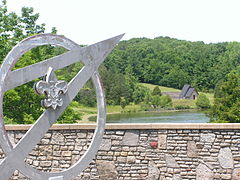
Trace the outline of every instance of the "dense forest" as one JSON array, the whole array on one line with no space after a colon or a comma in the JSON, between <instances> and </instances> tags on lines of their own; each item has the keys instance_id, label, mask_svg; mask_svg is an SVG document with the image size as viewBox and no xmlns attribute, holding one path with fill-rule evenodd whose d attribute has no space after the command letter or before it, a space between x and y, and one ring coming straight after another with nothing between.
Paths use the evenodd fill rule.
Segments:
<instances>
[{"instance_id":1,"label":"dense forest","mask_svg":"<svg viewBox=\"0 0 240 180\"><path fill-rule=\"evenodd\" d=\"M141 82L181 89L184 84L190 84L194 87L203 92L221 92L222 85L229 80L229 73L237 69L240 63L240 42L227 42L206 44L203 42L193 42L166 37L157 37L153 39L143 38L136 38L120 42L100 67L99 70L103 80L106 94L107 104L116 105L125 105L131 103L137 104L148 99L150 94L148 90L139 84ZM0 64L11 49L11 48L23 39L34 34L45 33L45 24L36 24L40 14L34 13L33 8L22 8L22 13L20 16L13 12L8 12L6 1L0 2ZM33 86L36 80L25 85L6 92L4 98L4 115L7 122L12 123L31 123L35 121L44 110L40 105L41 98L34 93ZM96 106L95 92L92 83L89 81L79 93L72 104L64 113L58 122L70 123L79 118L79 114L75 113L71 107L81 104L87 106ZM20 68L66 52L63 48L52 46L42 46L33 49L25 54L15 65L14 69ZM65 80L69 82L74 75L78 72L83 65L80 62L70 66L56 72L59 79ZM57 33L56 28L53 28L51 33ZM156 98L151 101L161 101ZM210 115L215 118L214 113ZM162 101L171 102L164 99ZM215 115L217 111L215 106Z\"/></svg>"},{"instance_id":2,"label":"dense forest","mask_svg":"<svg viewBox=\"0 0 240 180\"><path fill-rule=\"evenodd\" d=\"M221 81L224 80L227 74L238 66L240 62L240 43L236 42L229 42L206 44L203 42L193 42L175 39L167 37L158 37L153 39L143 38L136 38L126 41L119 42L119 44L105 62L105 66L109 69L115 69L116 72L125 74L127 69L131 68L134 76L138 81L181 89L184 84L190 84L201 91L210 91L214 90L216 85Z\"/></svg>"}]
</instances>

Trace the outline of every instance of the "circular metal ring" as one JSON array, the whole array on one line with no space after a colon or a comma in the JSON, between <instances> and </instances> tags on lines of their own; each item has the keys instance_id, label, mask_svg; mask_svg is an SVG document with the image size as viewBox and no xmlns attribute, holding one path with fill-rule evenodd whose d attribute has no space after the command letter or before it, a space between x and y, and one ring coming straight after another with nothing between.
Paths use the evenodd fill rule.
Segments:
<instances>
[{"instance_id":1,"label":"circular metal ring","mask_svg":"<svg viewBox=\"0 0 240 180\"><path fill-rule=\"evenodd\" d=\"M61 176L65 180L71 179L80 174L89 164L92 160L96 154L100 146L102 138L104 134L106 116L106 112L105 99L102 84L98 72L96 71L91 78L95 87L97 96L97 104L98 108L97 125L94 134L93 138L90 145L84 155L72 166L70 168L60 172L49 173L40 171L23 162L23 166L19 169L23 174L32 179L37 180L47 180L52 177ZM30 37L22 41L12 49L8 55L5 59L2 65L0 75L0 143L3 150L6 156L13 150L13 146L10 141L6 131L4 122L3 113L3 98L5 90L5 83L12 68L23 54L35 47L43 45L55 45L63 47L68 50L72 50L80 46L79 45L68 39L62 36L49 34L43 34Z\"/></svg>"}]
</instances>

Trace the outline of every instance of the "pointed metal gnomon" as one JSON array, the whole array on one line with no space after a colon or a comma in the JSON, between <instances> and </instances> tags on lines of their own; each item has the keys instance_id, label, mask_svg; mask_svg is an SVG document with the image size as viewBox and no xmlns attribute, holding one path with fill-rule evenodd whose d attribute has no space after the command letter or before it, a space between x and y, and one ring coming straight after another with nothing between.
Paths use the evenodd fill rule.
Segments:
<instances>
[{"instance_id":1,"label":"pointed metal gnomon","mask_svg":"<svg viewBox=\"0 0 240 180\"><path fill-rule=\"evenodd\" d=\"M30 37L22 41L12 49L5 59L0 69L0 145L6 156L0 163L0 176L1 180L8 180L16 169L18 170L26 176L34 180L46 180L63 179L65 180L72 179L83 171L93 159L101 143L104 132L106 113L105 103L103 89L99 75L97 71L99 66L120 40L123 35L120 35L86 47L81 47L72 41L62 36L47 34L43 34ZM88 149L78 162L68 169L60 172L53 173L41 172L28 165L24 160L45 134L48 130L70 103L84 85L90 78L91 78L95 87L97 96L98 112L97 124L92 141ZM36 122L27 132L14 148L10 142L5 128L3 116L3 107L2 109L4 92L26 83L40 77L45 76L50 66L54 70L60 69L74 63L79 62L79 61L83 62L84 66L72 80L68 83L66 92L60 95L63 103L55 109L50 107L51 108L46 109ZM33 48L42 45L57 45L69 50L67 53L60 55L38 63L13 71L11 69L23 54Z\"/></svg>"}]
</instances>

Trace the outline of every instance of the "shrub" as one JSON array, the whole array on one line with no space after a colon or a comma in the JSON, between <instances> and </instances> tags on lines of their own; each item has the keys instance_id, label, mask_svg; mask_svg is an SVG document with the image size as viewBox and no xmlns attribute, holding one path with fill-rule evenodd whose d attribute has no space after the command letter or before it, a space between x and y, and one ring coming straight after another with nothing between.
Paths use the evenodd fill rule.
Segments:
<instances>
[{"instance_id":1,"label":"shrub","mask_svg":"<svg viewBox=\"0 0 240 180\"><path fill-rule=\"evenodd\" d=\"M162 108L167 107L172 107L173 104L172 101L171 97L167 95L168 96L161 96L160 99L160 105L159 103L160 107L164 107Z\"/></svg>"},{"instance_id":2,"label":"shrub","mask_svg":"<svg viewBox=\"0 0 240 180\"><path fill-rule=\"evenodd\" d=\"M152 95L152 100L151 104L155 109L160 105L161 101L160 97L161 99L161 96L157 95L153 96Z\"/></svg>"},{"instance_id":3,"label":"shrub","mask_svg":"<svg viewBox=\"0 0 240 180\"><path fill-rule=\"evenodd\" d=\"M188 105L176 105L174 108L178 110L183 109L190 109L190 106Z\"/></svg>"},{"instance_id":4,"label":"shrub","mask_svg":"<svg viewBox=\"0 0 240 180\"><path fill-rule=\"evenodd\" d=\"M206 109L210 108L210 101L207 97L206 95L201 93L198 97L197 102L196 100L196 105L197 107L202 109Z\"/></svg>"}]
</instances>

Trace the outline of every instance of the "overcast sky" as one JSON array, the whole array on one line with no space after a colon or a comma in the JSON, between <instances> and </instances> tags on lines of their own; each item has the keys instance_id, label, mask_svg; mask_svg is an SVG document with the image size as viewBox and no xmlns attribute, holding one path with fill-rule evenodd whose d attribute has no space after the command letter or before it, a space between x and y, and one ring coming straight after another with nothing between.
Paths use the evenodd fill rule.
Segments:
<instances>
[{"instance_id":1,"label":"overcast sky","mask_svg":"<svg viewBox=\"0 0 240 180\"><path fill-rule=\"evenodd\" d=\"M212 42L235 41L240 41L240 0L7 0L8 7L10 11L20 12L23 6L33 7L36 12L40 13L40 18L38 23L46 23L48 32L50 32L51 27L56 27L59 33L80 44L91 44L122 33L126 33L123 39L129 39L135 37L145 37L152 38L160 36L167 36L175 38L193 41L203 41L207 43Z\"/></svg>"}]
</instances>

